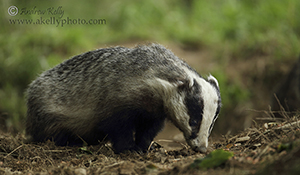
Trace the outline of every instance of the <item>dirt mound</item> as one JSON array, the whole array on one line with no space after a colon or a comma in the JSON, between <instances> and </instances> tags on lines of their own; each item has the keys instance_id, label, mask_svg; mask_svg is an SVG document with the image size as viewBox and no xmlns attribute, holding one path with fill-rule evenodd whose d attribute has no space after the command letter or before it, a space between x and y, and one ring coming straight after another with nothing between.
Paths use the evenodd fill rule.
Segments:
<instances>
[{"instance_id":1,"label":"dirt mound","mask_svg":"<svg viewBox=\"0 0 300 175\"><path fill-rule=\"evenodd\" d=\"M4 132L0 136L0 174L74 174L78 175L91 174L197 174L200 172L204 174L252 174L256 173L260 174L271 174L275 172L281 174L300 172L299 164L300 162L300 121L295 118L293 119L287 119L283 122L269 122L255 125L235 136L223 136L222 140L211 143L209 150L222 149L234 153L234 156L220 166L204 170L190 166L196 160L200 160L207 155L194 152L185 143L176 143L181 145L181 149L166 149L162 143L163 140L153 143L156 148L144 154L133 153L119 154L115 154L109 144L100 144L96 146L78 147L60 147L56 146L50 141L39 144L24 144L24 134L12 135Z\"/></svg>"}]
</instances>

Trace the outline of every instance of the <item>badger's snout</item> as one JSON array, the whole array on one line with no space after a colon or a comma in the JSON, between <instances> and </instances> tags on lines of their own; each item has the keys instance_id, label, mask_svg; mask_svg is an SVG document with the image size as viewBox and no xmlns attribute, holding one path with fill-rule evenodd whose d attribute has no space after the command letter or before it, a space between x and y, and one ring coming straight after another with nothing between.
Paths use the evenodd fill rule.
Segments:
<instances>
[{"instance_id":1,"label":"badger's snout","mask_svg":"<svg viewBox=\"0 0 300 175\"><path fill-rule=\"evenodd\" d=\"M197 146L193 148L194 151L202 153L206 153L207 152L207 148L205 146L201 146L199 147Z\"/></svg>"},{"instance_id":2,"label":"badger's snout","mask_svg":"<svg viewBox=\"0 0 300 175\"><path fill-rule=\"evenodd\" d=\"M208 143L208 139L204 137L199 136L201 137L199 138L200 137L193 139L186 139L186 140L189 145L194 151L202 153L206 153L207 151Z\"/></svg>"}]
</instances>

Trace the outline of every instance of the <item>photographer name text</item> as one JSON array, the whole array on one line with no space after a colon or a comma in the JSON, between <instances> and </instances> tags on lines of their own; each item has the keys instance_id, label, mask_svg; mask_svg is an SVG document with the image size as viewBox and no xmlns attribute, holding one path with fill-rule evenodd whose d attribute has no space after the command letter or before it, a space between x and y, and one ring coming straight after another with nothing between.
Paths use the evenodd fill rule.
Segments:
<instances>
[{"instance_id":1,"label":"photographer name text","mask_svg":"<svg viewBox=\"0 0 300 175\"><path fill-rule=\"evenodd\" d=\"M34 6L32 9L28 8L25 7L20 9L20 11L19 15L59 15L60 18L62 18L64 14L64 9L63 11L62 6L56 7L57 8L53 7L52 7L42 10L36 8L38 7Z\"/></svg>"}]
</instances>

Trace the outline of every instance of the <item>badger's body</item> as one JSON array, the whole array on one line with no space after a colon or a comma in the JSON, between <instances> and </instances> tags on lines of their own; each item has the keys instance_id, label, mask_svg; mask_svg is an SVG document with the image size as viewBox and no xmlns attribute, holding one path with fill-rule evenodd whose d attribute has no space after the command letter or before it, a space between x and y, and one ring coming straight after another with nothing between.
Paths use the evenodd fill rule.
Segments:
<instances>
[{"instance_id":1,"label":"badger's body","mask_svg":"<svg viewBox=\"0 0 300 175\"><path fill-rule=\"evenodd\" d=\"M27 110L26 133L36 142L41 142L51 138L58 145L71 145L82 144L83 140L90 144L96 144L104 140L110 140L116 152L121 152L128 150L143 151L147 149L153 139L163 127L166 118L170 119L183 133L189 145L197 151L205 152L208 144L208 137L219 112L221 103L218 82L214 77L210 76L205 80L183 61L177 57L170 51L157 43L131 49L122 47L106 48L88 52L74 57L41 74L37 79L30 84L27 94Z\"/></svg>"}]
</instances>

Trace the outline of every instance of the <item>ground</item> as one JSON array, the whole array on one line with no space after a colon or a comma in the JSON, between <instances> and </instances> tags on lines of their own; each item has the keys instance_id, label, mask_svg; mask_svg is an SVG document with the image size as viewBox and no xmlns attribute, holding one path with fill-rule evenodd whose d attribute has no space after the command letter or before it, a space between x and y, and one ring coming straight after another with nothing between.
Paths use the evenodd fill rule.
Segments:
<instances>
[{"instance_id":1,"label":"ground","mask_svg":"<svg viewBox=\"0 0 300 175\"><path fill-rule=\"evenodd\" d=\"M56 146L50 141L39 144L30 144L24 143L24 134L21 133L14 135L5 132L0 135L0 174L73 174L77 175L92 174L211 174L298 174L300 170L300 121L296 118L287 118L282 121L273 121L269 117L268 121L254 123L252 127L234 136L225 135L220 139L210 138L210 146L207 154L202 154L193 151L183 142L159 139L153 142L155 149L143 154L133 153L119 154L115 154L108 143L94 146L80 147L60 147ZM217 149L232 152L233 156L219 166L206 169L195 168L190 165L200 158L204 158L208 153Z\"/></svg>"}]
</instances>

